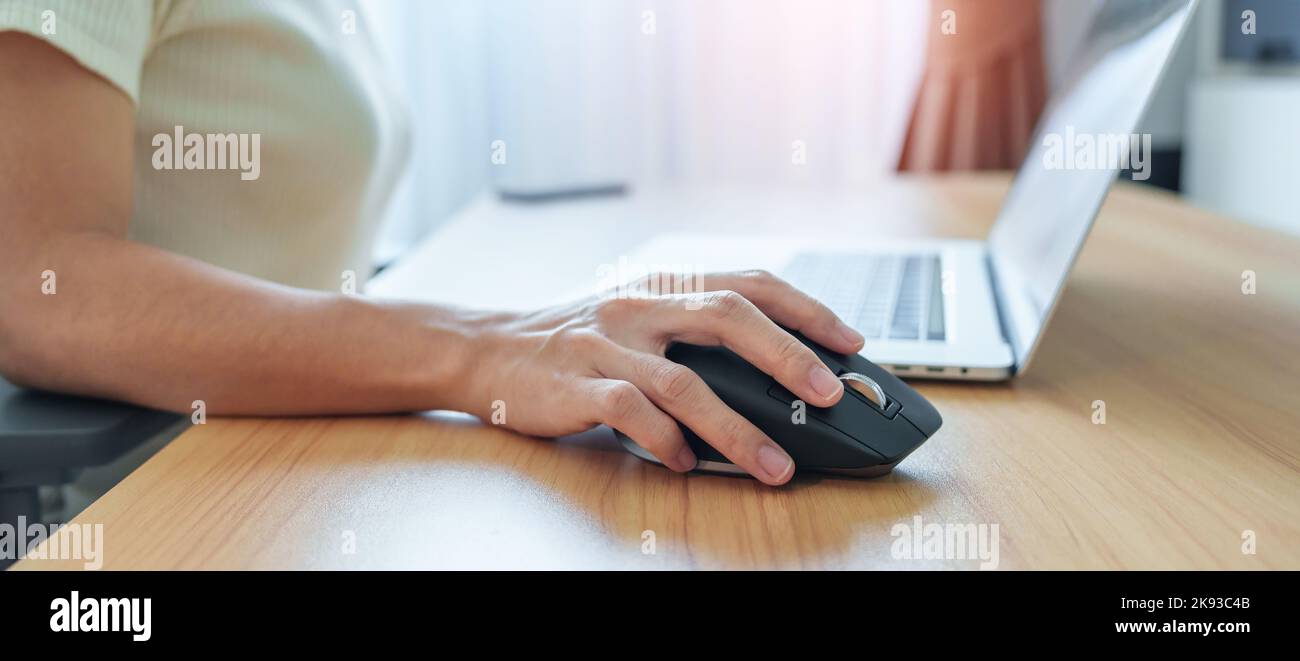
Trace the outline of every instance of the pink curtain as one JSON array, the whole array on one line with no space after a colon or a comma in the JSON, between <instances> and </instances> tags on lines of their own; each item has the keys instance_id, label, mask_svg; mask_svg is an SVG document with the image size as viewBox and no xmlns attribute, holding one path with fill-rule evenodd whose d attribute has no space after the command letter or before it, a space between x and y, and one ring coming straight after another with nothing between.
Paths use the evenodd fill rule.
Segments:
<instances>
[{"instance_id":1,"label":"pink curtain","mask_svg":"<svg viewBox=\"0 0 1300 661\"><path fill-rule=\"evenodd\" d=\"M932 5L925 68L898 163L899 171L933 171L1017 168L1028 148L1034 125L1044 106L1047 94L1042 39L1042 8L1040 0L936 0Z\"/></svg>"}]
</instances>

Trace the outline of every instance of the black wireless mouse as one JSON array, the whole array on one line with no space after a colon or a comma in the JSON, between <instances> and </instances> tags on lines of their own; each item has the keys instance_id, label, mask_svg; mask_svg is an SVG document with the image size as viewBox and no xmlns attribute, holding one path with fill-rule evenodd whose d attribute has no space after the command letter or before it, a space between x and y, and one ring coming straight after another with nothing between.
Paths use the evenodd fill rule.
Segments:
<instances>
[{"instance_id":1,"label":"black wireless mouse","mask_svg":"<svg viewBox=\"0 0 1300 661\"><path fill-rule=\"evenodd\" d=\"M942 418L933 405L900 379L861 356L832 353L796 332L792 332L846 383L843 399L831 407L821 408L796 401L796 397L772 378L727 348L677 344L670 347L666 357L695 371L724 403L757 426L791 455L798 470L864 476L884 475L941 428ZM740 474L745 472L683 425L684 437L698 458L697 471ZM626 450L652 463L662 463L625 434L615 431Z\"/></svg>"}]
</instances>

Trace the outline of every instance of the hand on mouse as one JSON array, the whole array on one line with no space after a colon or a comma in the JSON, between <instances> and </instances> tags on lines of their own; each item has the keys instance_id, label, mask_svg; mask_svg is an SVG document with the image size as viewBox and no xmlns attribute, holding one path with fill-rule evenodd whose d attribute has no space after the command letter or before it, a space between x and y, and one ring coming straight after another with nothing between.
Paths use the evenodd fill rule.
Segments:
<instances>
[{"instance_id":1,"label":"hand on mouse","mask_svg":"<svg viewBox=\"0 0 1300 661\"><path fill-rule=\"evenodd\" d=\"M674 470L688 471L697 463L675 420L679 420L737 465L769 485L788 482L795 469L790 456L755 426L727 407L692 371L663 357L671 342L725 346L767 373L809 404L828 407L840 400L844 387L813 352L777 324L798 330L834 352L855 353L865 340L836 317L827 307L767 272L699 275L693 282L701 292L636 298L599 295L563 306L526 314L493 314L469 322L475 365L458 408L525 434L551 437L580 432L602 423L622 431Z\"/></svg>"}]
</instances>

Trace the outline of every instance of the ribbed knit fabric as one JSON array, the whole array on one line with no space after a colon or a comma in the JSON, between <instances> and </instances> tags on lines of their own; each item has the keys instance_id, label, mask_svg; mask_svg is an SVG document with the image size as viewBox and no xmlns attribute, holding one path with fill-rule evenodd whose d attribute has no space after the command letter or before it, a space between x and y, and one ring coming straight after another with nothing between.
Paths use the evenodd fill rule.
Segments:
<instances>
[{"instance_id":1,"label":"ribbed knit fabric","mask_svg":"<svg viewBox=\"0 0 1300 661\"><path fill-rule=\"evenodd\" d=\"M339 291L346 270L354 272L360 287L370 270L371 244L387 202L407 160L409 122L354 0L0 0L0 31L17 30L45 40L118 87L135 102L135 208L130 227L130 238L234 270L289 285ZM259 178L245 181L233 162L224 169L156 169L156 135L174 136L178 126L184 134L260 134Z\"/></svg>"}]
</instances>

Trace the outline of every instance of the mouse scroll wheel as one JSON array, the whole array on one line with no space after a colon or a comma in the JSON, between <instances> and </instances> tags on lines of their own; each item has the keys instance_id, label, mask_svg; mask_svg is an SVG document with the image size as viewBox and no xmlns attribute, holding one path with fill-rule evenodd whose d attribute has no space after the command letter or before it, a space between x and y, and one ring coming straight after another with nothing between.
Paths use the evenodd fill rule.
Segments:
<instances>
[{"instance_id":1,"label":"mouse scroll wheel","mask_svg":"<svg viewBox=\"0 0 1300 661\"><path fill-rule=\"evenodd\" d=\"M848 372L841 374L838 378L878 406L883 412L888 404L886 396L882 388L873 379L858 373Z\"/></svg>"}]
</instances>

